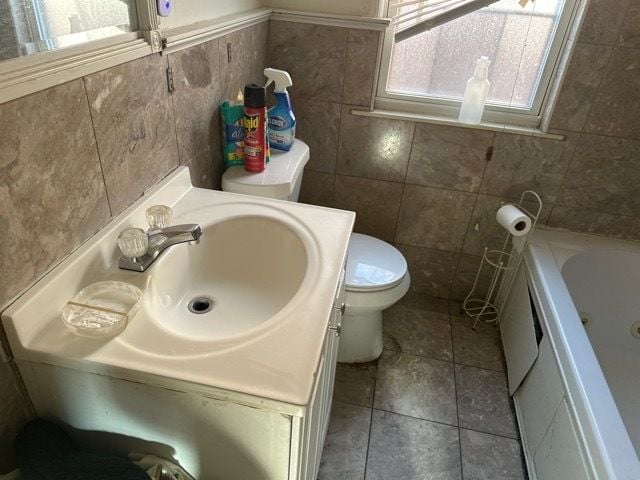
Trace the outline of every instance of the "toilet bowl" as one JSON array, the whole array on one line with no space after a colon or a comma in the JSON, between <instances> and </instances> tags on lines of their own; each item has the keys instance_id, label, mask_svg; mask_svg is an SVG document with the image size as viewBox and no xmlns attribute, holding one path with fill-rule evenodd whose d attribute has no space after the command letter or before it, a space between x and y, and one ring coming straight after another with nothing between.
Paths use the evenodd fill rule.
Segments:
<instances>
[{"instance_id":1,"label":"toilet bowl","mask_svg":"<svg viewBox=\"0 0 640 480\"><path fill-rule=\"evenodd\" d=\"M382 311L400 300L408 290L410 282L406 261L400 252L393 246L381 240L369 236L353 233L349 245L345 281L345 310L342 320L342 334L339 345L338 362L355 363L372 361L379 357L383 348L382 325ZM222 178L222 187L224 191L292 201L298 200L304 167L310 156L309 147L297 138L289 152L280 152L272 151L271 161L264 172L258 174L246 172L242 166L235 166L227 169Z\"/></svg>"},{"instance_id":2,"label":"toilet bowl","mask_svg":"<svg viewBox=\"0 0 640 480\"><path fill-rule=\"evenodd\" d=\"M381 240L365 235L353 233L349 245L345 281L345 310L342 320L342 334L339 346L338 361L344 363L360 363L372 361L379 357L383 350L382 311L399 301L408 291L410 284L410 278L405 258L395 247Z\"/></svg>"}]
</instances>

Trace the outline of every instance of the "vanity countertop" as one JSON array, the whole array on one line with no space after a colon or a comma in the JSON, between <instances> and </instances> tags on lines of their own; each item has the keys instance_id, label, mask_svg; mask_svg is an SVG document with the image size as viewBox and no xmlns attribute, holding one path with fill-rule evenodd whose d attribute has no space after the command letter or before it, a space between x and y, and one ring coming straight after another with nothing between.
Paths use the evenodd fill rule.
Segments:
<instances>
[{"instance_id":1,"label":"vanity countertop","mask_svg":"<svg viewBox=\"0 0 640 480\"><path fill-rule=\"evenodd\" d=\"M14 357L18 360L50 364L146 383L154 383L173 388L188 388L216 392L216 397L246 396L245 402L256 406L271 401L297 406L307 405L311 396L324 340L340 280L355 216L352 212L196 188L191 185L188 168L181 167L153 188L28 290L1 314ZM177 335L163 324L163 315L150 305L149 287L164 266L162 256L144 273L131 272L118 269L117 235L125 228L145 226L145 209L154 204L168 205L174 210L174 223L202 223L206 236L206 227L226 219L262 215L292 226L305 244L307 265L306 273L292 300L271 318L242 334L215 340ZM143 290L143 303L122 334L107 340L94 340L76 336L63 325L60 315L63 306L74 294L87 285L100 280L120 280L135 284ZM198 248L179 244L161 255L172 254L171 249ZM260 238L255 238L256 248L260 248Z\"/></svg>"}]
</instances>

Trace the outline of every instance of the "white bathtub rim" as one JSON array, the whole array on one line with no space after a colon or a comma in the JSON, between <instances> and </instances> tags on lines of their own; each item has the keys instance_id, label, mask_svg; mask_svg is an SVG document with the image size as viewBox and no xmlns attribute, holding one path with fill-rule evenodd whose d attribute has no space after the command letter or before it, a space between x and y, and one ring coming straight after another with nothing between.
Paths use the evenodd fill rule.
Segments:
<instances>
[{"instance_id":1,"label":"white bathtub rim","mask_svg":"<svg viewBox=\"0 0 640 480\"><path fill-rule=\"evenodd\" d=\"M597 478L632 480L640 479L640 463L587 335L583 328L560 269L564 262L573 256L586 250L599 249L640 252L639 245L591 236L555 231L538 231L532 238L526 257L528 275L535 294L539 298L542 328L549 337L552 348L560 360L559 366L570 404L576 412L576 425L589 447L588 451L583 452ZM556 319L564 318L562 324Z\"/></svg>"}]
</instances>

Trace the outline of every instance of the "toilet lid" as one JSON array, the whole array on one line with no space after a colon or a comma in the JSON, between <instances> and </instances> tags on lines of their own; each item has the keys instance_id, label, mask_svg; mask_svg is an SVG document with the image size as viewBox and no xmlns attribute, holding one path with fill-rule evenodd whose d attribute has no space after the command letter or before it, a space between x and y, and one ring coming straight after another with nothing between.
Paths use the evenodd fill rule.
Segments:
<instances>
[{"instance_id":1,"label":"toilet lid","mask_svg":"<svg viewBox=\"0 0 640 480\"><path fill-rule=\"evenodd\" d=\"M345 286L347 290L356 291L373 291L387 289L400 284L407 272L407 263L402 254L393 246L381 240L365 235L353 233L350 239L348 250L348 258L346 268Z\"/></svg>"}]
</instances>

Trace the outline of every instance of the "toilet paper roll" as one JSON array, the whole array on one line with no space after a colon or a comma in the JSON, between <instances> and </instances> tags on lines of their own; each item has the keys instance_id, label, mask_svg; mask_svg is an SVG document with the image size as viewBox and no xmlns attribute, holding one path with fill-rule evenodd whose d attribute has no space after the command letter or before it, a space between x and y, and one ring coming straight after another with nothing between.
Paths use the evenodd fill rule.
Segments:
<instances>
[{"instance_id":1,"label":"toilet paper roll","mask_svg":"<svg viewBox=\"0 0 640 480\"><path fill-rule=\"evenodd\" d=\"M499 224L512 235L517 237L526 235L531 229L531 218L514 205L503 205L498 211L496 215L496 219Z\"/></svg>"}]
</instances>

